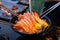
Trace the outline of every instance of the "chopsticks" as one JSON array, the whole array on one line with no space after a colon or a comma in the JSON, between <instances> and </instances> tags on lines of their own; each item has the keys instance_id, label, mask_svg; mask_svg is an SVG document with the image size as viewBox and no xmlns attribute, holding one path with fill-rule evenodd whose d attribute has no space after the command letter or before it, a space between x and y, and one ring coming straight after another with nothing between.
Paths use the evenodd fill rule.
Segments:
<instances>
[{"instance_id":1,"label":"chopsticks","mask_svg":"<svg viewBox=\"0 0 60 40\"><path fill-rule=\"evenodd\" d=\"M44 17L56 8L60 5L60 2L57 3L45 11L40 15L42 19ZM32 14L32 2L33 1L29 0L29 9L31 18L33 17L31 16Z\"/></svg>"},{"instance_id":2,"label":"chopsticks","mask_svg":"<svg viewBox=\"0 0 60 40\"><path fill-rule=\"evenodd\" d=\"M45 11L40 15L42 19L44 17L56 8L60 5L60 2L57 3Z\"/></svg>"}]
</instances>

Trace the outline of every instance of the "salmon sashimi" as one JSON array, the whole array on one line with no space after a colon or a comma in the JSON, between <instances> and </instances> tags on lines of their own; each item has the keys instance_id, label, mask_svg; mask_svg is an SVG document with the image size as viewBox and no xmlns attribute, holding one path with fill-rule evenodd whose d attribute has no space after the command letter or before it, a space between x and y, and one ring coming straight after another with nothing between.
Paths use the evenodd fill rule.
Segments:
<instances>
[{"instance_id":1,"label":"salmon sashimi","mask_svg":"<svg viewBox=\"0 0 60 40\"><path fill-rule=\"evenodd\" d=\"M20 33L22 31L29 34L33 34L39 32L41 32L43 27L46 28L47 28L48 24L47 22L40 18L40 17L37 12L32 12L32 15L28 12L27 12L22 15L21 13L18 17L18 20L16 24L15 24L13 28L19 31Z\"/></svg>"},{"instance_id":2,"label":"salmon sashimi","mask_svg":"<svg viewBox=\"0 0 60 40\"><path fill-rule=\"evenodd\" d=\"M24 15L20 14L18 17L18 21L24 18Z\"/></svg>"}]
</instances>

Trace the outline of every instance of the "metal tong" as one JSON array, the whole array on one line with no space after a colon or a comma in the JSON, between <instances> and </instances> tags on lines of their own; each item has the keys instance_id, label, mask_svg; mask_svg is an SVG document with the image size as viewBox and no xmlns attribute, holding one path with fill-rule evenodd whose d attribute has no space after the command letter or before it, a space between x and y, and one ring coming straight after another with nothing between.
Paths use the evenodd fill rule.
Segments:
<instances>
[{"instance_id":1,"label":"metal tong","mask_svg":"<svg viewBox=\"0 0 60 40\"><path fill-rule=\"evenodd\" d=\"M45 11L40 15L42 19L44 17L56 8L60 5L60 2L57 3Z\"/></svg>"},{"instance_id":2,"label":"metal tong","mask_svg":"<svg viewBox=\"0 0 60 40\"><path fill-rule=\"evenodd\" d=\"M29 6L30 16L32 20L32 0L29 0Z\"/></svg>"}]
</instances>

